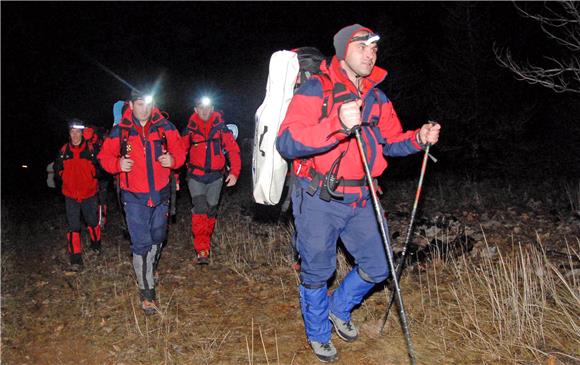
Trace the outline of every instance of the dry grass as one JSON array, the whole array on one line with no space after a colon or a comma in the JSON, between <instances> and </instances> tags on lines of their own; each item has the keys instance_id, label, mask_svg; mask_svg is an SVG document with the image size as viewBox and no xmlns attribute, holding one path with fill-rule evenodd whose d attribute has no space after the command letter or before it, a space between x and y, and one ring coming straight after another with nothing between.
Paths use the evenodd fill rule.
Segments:
<instances>
[{"instance_id":1,"label":"dry grass","mask_svg":"<svg viewBox=\"0 0 580 365\"><path fill-rule=\"evenodd\" d=\"M461 344L463 353L469 358L476 354L490 362L518 364L543 363L550 358L557 359L562 364L580 363L580 288L573 262L580 262L578 242L576 247L568 246L570 257L567 265L558 266L549 260L538 237L537 245L516 244L511 251L503 253L499 250L497 256L486 254L469 257L463 256L444 267L442 258L437 258L421 276L422 313L413 313L423 317L422 326L433 331L435 341L444 352L457 352L456 345ZM489 245L486 239L483 253L490 252Z\"/></svg>"},{"instance_id":2,"label":"dry grass","mask_svg":"<svg viewBox=\"0 0 580 365\"><path fill-rule=\"evenodd\" d=\"M24 235L23 228L15 224L2 231L2 355L4 364L19 363L213 364L308 364L314 362L305 340L298 302L298 275L291 268L291 249L292 227L284 223L259 223L240 213L242 201L225 197L213 241L212 264L206 272L191 265L192 252L189 217L183 213L177 225L171 228L170 245L165 249L160 266L162 277L159 289L159 316L144 317L138 305L137 289L127 243L122 240L115 226L109 226L104 234L105 254L101 257L87 255L84 273L73 276L61 275L60 267L66 261L62 241L63 233L53 228L64 226L58 211L43 221L43 230L58 235L28 267L23 265L21 248L38 242L38 235ZM481 230L483 238L471 255L455 258L436 256L431 262L409 268L401 284L419 364L574 364L580 362L580 256L580 243L577 235L562 243L552 236L548 242L545 234L539 233L532 241L501 231ZM394 307L384 337L376 333L391 293L379 288L352 315L364 336L355 344L345 345L337 341L343 364L406 364L405 348ZM481 184L469 183L459 194L475 194L461 209L479 206L506 208L507 202L500 203L500 193L486 195ZM352 267L345 255L339 252L336 277L330 288L335 287ZM564 247L565 258L557 260L550 256L548 247ZM441 187L437 194L425 197L431 201L454 194ZM71 354L65 349L78 345L79 339L85 340L82 351ZM437 238L443 241L453 239L448 231L440 230ZM181 198L179 212L187 211L189 202ZM405 227L408 220L390 222ZM413 191L414 182L400 189ZM3 226L11 218L3 214ZM430 240L417 234L416 240Z\"/></svg>"},{"instance_id":3,"label":"dry grass","mask_svg":"<svg viewBox=\"0 0 580 365\"><path fill-rule=\"evenodd\" d=\"M566 246L569 254L568 264L558 266L549 259L539 236L534 244L518 243L503 251L491 246L483 233L484 241L480 251L471 256L451 257L436 257L426 270L414 270L418 282L421 306L406 308L415 325L413 329L420 342L426 340L440 350L443 355L492 363L526 364L532 362L543 362L552 357L563 363L580 362L580 282L575 262L580 262L579 247ZM268 265L287 267L290 263L288 252L279 247L289 245L292 234L291 227L276 225L259 226L260 234L250 232L257 227L248 226L245 230L243 225L230 225L221 232L222 251L229 265L244 279L252 281L252 263L267 261ZM370 322L380 320L382 314L377 304L381 305L391 295L384 290L373 293L377 297L360 306L358 317ZM343 251L338 254L337 274L332 287L337 285L352 267ZM425 330L433 335L428 340L420 338ZM440 240L450 240L449 233L442 231ZM406 296L418 294L412 289L407 289ZM233 242L244 241L243 247ZM392 317L397 315L394 307ZM406 282L412 288L415 284ZM483 199L477 198L481 205Z\"/></svg>"}]
</instances>

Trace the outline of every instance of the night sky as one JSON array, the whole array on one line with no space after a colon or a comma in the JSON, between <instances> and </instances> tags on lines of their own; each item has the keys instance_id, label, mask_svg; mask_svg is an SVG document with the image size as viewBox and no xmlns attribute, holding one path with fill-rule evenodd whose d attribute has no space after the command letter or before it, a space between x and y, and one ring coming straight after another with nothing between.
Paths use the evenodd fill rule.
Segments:
<instances>
[{"instance_id":1,"label":"night sky","mask_svg":"<svg viewBox=\"0 0 580 365\"><path fill-rule=\"evenodd\" d=\"M442 169L460 173L469 168L493 172L504 164L507 171L529 171L532 155L540 165L555 159L563 166L551 164L556 173L578 174L580 141L577 95L558 94L538 86L516 81L510 72L498 66L492 51L493 46L510 47L516 56L531 60L547 55L562 56L561 49L545 38L537 24L518 15L512 3L440 3L434 2L378 3L345 2L239 3L213 2L127 3L22 3L2 2L2 179L4 192L21 172L20 165L26 164L42 178L44 169L67 138L67 119L75 117L108 129L112 124L112 104L129 95L129 88L104 70L99 64L111 70L132 85L142 88L159 80L161 87L156 99L160 109L168 112L171 121L182 129L192 111L193 98L203 93L213 95L226 120L239 124L242 137L252 137L254 126L254 113L264 98L269 58L274 51L302 46L315 46L327 55L333 55L332 36L343 26L360 23L382 34L378 64L390 72L382 86L392 100L406 129L418 127L429 118L439 119L444 127L439 154L443 159Z\"/></svg>"}]
</instances>

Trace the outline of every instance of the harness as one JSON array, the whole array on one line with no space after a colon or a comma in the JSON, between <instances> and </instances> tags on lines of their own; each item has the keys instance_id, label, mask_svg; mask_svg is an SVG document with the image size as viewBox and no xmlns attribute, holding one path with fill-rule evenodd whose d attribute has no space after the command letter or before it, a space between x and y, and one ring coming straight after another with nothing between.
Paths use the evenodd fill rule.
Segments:
<instances>
[{"instance_id":1,"label":"harness","mask_svg":"<svg viewBox=\"0 0 580 365\"><path fill-rule=\"evenodd\" d=\"M97 157L95 153L94 147L89 141L85 140L79 146L80 149L83 143L85 148L79 153L79 158L85 159L91 162L95 169L95 178L99 179L101 177L100 166ZM72 159L74 155L70 147L70 143L66 143L66 145L61 148L60 153L57 160L58 164L55 167L55 172L62 169L62 164L65 160Z\"/></svg>"},{"instance_id":2,"label":"harness","mask_svg":"<svg viewBox=\"0 0 580 365\"><path fill-rule=\"evenodd\" d=\"M304 172L312 179L306 191L309 195L314 196L319 187L321 187L320 194L321 199L328 202L333 198L339 200L344 199L344 194L336 192L336 189L340 187L362 187L367 185L366 178L356 179L342 179L337 176L340 166L341 161L346 153L348 146L345 144L341 149L341 153L331 166L330 170L325 175L316 170L312 158L304 159L300 159L300 166L296 172L292 169L293 173L298 174L302 165L308 166L309 171ZM318 78L322 84L323 94L323 100L320 121L328 116L335 105L344 103L352 99L351 95L344 83L338 82L334 84L327 73L321 73L313 76ZM378 141L380 134L376 125L380 119L381 115L372 119L371 123L367 123ZM375 93L375 100L379 102L378 89L373 89ZM373 185L378 186L377 180L373 178Z\"/></svg>"},{"instance_id":3,"label":"harness","mask_svg":"<svg viewBox=\"0 0 580 365\"><path fill-rule=\"evenodd\" d=\"M95 167L99 167L98 162L94 149L94 146L86 140L84 140L83 143L86 147L80 152L79 157L82 158L87 159L91 161ZM67 143L61 151L60 159L64 160L69 159L73 157L73 153L70 147L70 143Z\"/></svg>"},{"instance_id":4,"label":"harness","mask_svg":"<svg viewBox=\"0 0 580 365\"><path fill-rule=\"evenodd\" d=\"M121 132L119 136L120 140L120 156L124 156L130 153L131 149L129 146L128 141L130 134L130 128L119 125ZM157 132L160 140L162 144L162 152L165 153L168 151L168 147L167 138L165 132L161 126L157 127Z\"/></svg>"},{"instance_id":5,"label":"harness","mask_svg":"<svg viewBox=\"0 0 580 365\"><path fill-rule=\"evenodd\" d=\"M197 128L195 129L188 126L190 143L190 145L196 146L202 144L206 144L206 162L210 163L203 166L196 165L188 161L188 168L192 171L197 169L202 171L205 173L220 172L223 174L226 169L226 165L224 163L224 167L217 169L211 169L211 158L207 158L208 150L207 145L215 141L219 142L218 143L218 151L222 151L223 144L222 135L222 131L223 123L220 123L216 126L220 128L217 129L219 136L220 137L216 137L199 141L194 141L193 138L195 134L205 137L203 133Z\"/></svg>"},{"instance_id":6,"label":"harness","mask_svg":"<svg viewBox=\"0 0 580 365\"><path fill-rule=\"evenodd\" d=\"M130 154L132 149L130 144L128 142L130 134L131 127L123 125L122 122L118 124L121 133L119 134L120 142L120 148L119 155L122 157ZM166 135L164 129L160 126L157 127L157 132L162 145L162 153L168 153L168 144ZM125 172L126 182L127 188L129 185L128 172ZM145 143L145 141L142 142Z\"/></svg>"}]
</instances>

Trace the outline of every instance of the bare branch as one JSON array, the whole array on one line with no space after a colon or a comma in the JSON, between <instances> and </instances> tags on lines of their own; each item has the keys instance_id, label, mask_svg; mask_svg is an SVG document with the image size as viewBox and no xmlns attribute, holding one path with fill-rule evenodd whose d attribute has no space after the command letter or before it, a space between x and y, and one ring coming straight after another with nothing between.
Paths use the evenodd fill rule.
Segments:
<instances>
[{"instance_id":1,"label":"bare branch","mask_svg":"<svg viewBox=\"0 0 580 365\"><path fill-rule=\"evenodd\" d=\"M539 22L541 29L548 38L554 40L561 45L567 48L572 53L565 59L560 59L549 56L543 56L549 62L544 66L533 65L529 62L522 63L515 61L509 48L503 51L494 46L494 51L496 58L500 65L511 70L515 74L517 79L549 88L558 93L567 92L580 93L580 60L578 52L580 51L580 7L576 1L566 0L543 4L549 15L533 14L522 8L514 1L514 5L523 16ZM555 3L557 8L551 7Z\"/></svg>"}]
</instances>

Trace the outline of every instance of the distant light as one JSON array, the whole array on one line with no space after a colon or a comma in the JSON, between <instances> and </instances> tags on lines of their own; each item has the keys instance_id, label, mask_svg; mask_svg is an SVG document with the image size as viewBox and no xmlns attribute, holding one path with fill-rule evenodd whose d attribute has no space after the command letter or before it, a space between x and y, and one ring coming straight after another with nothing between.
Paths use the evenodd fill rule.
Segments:
<instances>
[{"instance_id":1,"label":"distant light","mask_svg":"<svg viewBox=\"0 0 580 365\"><path fill-rule=\"evenodd\" d=\"M144 102L147 104L149 104L153 103L153 96L151 95L146 95L144 98Z\"/></svg>"},{"instance_id":2,"label":"distant light","mask_svg":"<svg viewBox=\"0 0 580 365\"><path fill-rule=\"evenodd\" d=\"M28 165L22 165L21 167L25 169L29 168L28 167Z\"/></svg>"},{"instance_id":3,"label":"distant light","mask_svg":"<svg viewBox=\"0 0 580 365\"><path fill-rule=\"evenodd\" d=\"M201 101L202 105L207 107L211 105L211 99L208 97L203 97Z\"/></svg>"}]
</instances>

